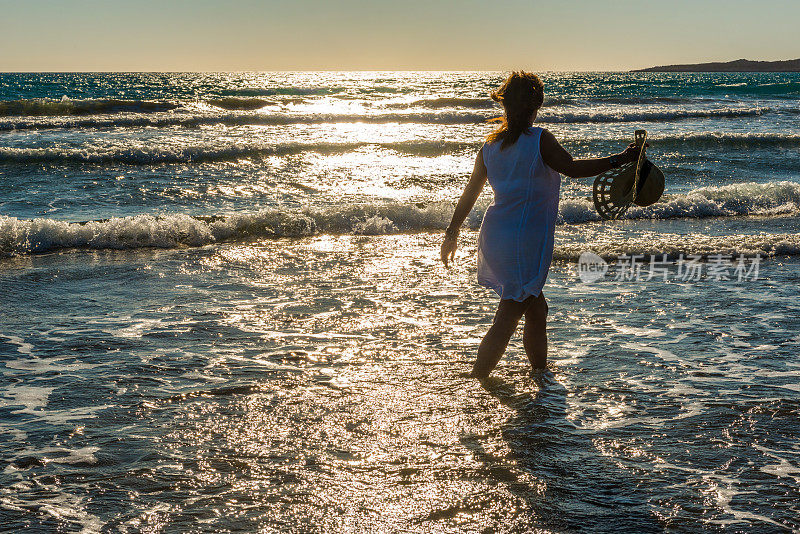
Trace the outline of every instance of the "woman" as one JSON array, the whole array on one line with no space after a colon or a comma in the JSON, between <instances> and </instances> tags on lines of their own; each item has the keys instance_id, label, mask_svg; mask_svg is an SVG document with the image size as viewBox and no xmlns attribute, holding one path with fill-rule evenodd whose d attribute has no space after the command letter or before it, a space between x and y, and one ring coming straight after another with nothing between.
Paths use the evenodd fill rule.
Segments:
<instances>
[{"instance_id":1,"label":"woman","mask_svg":"<svg viewBox=\"0 0 800 534\"><path fill-rule=\"evenodd\" d=\"M535 74L515 71L490 97L504 106L504 115L501 126L489 136L477 155L472 175L459 200L441 247L441 258L445 265L454 258L459 230L488 179L495 196L494 202L487 208L479 233L477 261L479 283L497 292L501 299L493 323L480 345L471 376L478 378L487 377L498 363L521 318L525 316L523 339L524 348L534 370L544 369L547 361L546 319L548 306L542 291L552 258L561 173L574 178L595 176L638 158L638 149L632 144L622 153L605 158L574 160L548 130L531 126L543 101L543 84Z\"/></svg>"}]
</instances>

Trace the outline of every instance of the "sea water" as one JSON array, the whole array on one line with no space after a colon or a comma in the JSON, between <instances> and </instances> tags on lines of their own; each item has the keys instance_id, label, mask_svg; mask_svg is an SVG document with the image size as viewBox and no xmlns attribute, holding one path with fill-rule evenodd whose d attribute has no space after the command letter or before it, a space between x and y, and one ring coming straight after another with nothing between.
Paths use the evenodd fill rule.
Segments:
<instances>
[{"instance_id":1,"label":"sea water","mask_svg":"<svg viewBox=\"0 0 800 534\"><path fill-rule=\"evenodd\" d=\"M454 268L440 266L438 245L483 140L501 110L487 97L504 73L321 72L317 73L94 74L0 74L0 517L4 528L37 532L396 531L780 532L800 529L800 364L797 360L800 265L800 74L545 73L545 99L536 123L550 130L576 158L619 153L641 127L649 132L651 160L667 175L666 195L654 206L630 209L622 221L600 222L591 202L591 179L564 179L553 267L544 292L550 303L548 372L531 378L518 334L489 382L464 378L493 316L498 297L475 284L475 233L492 194L488 187L467 220ZM598 254L600 279L584 278L577 262L583 252Z\"/></svg>"}]
</instances>

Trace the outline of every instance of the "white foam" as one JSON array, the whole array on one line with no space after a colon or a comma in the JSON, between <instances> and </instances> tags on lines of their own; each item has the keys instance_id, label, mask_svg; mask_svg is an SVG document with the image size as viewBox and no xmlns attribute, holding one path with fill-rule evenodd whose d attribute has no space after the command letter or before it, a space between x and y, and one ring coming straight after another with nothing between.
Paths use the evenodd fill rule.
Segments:
<instances>
[{"instance_id":1,"label":"white foam","mask_svg":"<svg viewBox=\"0 0 800 534\"><path fill-rule=\"evenodd\" d=\"M33 354L33 345L24 341L22 338L16 336L4 335L0 334L5 338L12 344L16 346L17 352L29 356Z\"/></svg>"},{"instance_id":2,"label":"white foam","mask_svg":"<svg viewBox=\"0 0 800 534\"><path fill-rule=\"evenodd\" d=\"M146 247L171 248L186 246L200 246L224 241L247 239L254 237L299 237L317 234L367 234L371 235L442 230L449 223L453 207L451 202L440 201L421 204L392 203L372 204L349 204L325 208L290 210L268 209L252 213L239 213L225 217L192 217L186 214L154 215L145 214L83 223L74 223L44 218L28 220L0 215L0 254L26 254L67 248L122 249ZM765 215L800 213L800 184L789 182L764 184L750 183L697 189L685 194L673 195L648 208L631 208L625 216L630 219L666 219L682 217ZM774 234L710 236L664 234L596 243L558 244L554 254L556 259L573 259L588 247L604 257L635 253L676 255L680 253L733 253L800 254L800 235ZM558 220L562 225L600 220L591 202L586 199L563 199ZM486 204L479 204L470 214L466 224L474 228L479 226Z\"/></svg>"},{"instance_id":3,"label":"white foam","mask_svg":"<svg viewBox=\"0 0 800 534\"><path fill-rule=\"evenodd\" d=\"M378 216L376 215L354 225L354 233L365 235L381 235L396 232L397 228L392 221L387 218Z\"/></svg>"},{"instance_id":4,"label":"white foam","mask_svg":"<svg viewBox=\"0 0 800 534\"><path fill-rule=\"evenodd\" d=\"M118 526L119 531L125 534L132 531L138 533L160 530L158 526L168 523L167 521L161 522L155 521L156 526L151 528L153 521L161 515L167 515L172 509L167 503L158 503L140 512L138 516L128 520ZM190 498L183 501L188 505L196 502L200 498ZM196 520L197 523L206 523L211 522L208 520ZM217 519L216 516L211 519Z\"/></svg>"},{"instance_id":5,"label":"white foam","mask_svg":"<svg viewBox=\"0 0 800 534\"><path fill-rule=\"evenodd\" d=\"M100 533L104 524L100 518L87 512L85 508L87 503L86 498L64 492L62 487L54 485L49 485L39 482L35 490L31 487L31 482L21 481L1 489L0 506L6 509L20 512L31 513L30 506L31 498L35 497L35 501L38 505L37 513L46 514L61 522L70 524L71 530L75 530L75 525L79 526L81 534L89 534ZM35 495L30 494L35 491ZM21 498L23 494L25 498Z\"/></svg>"},{"instance_id":6,"label":"white foam","mask_svg":"<svg viewBox=\"0 0 800 534\"><path fill-rule=\"evenodd\" d=\"M9 369L31 372L39 374L43 374L51 372L57 372L62 373L66 371L71 371L91 369L104 364L68 363L63 363L64 361L73 358L71 357L45 358L33 358L13 360L5 362L5 367Z\"/></svg>"},{"instance_id":7,"label":"white foam","mask_svg":"<svg viewBox=\"0 0 800 534\"><path fill-rule=\"evenodd\" d=\"M0 427L0 431L7 436L10 435L13 440L20 442L24 442L28 439L28 434L24 431L18 428L12 427Z\"/></svg>"},{"instance_id":8,"label":"white foam","mask_svg":"<svg viewBox=\"0 0 800 534\"><path fill-rule=\"evenodd\" d=\"M766 256L779 255L800 255L800 234L788 233L778 234L735 234L720 236L711 236L696 234L668 234L646 235L627 238L623 240L608 240L585 243L567 243L556 245L554 252L554 259L575 261L583 251L590 250L607 259L614 259L621 255L631 255L635 254L659 258L666 253L668 259L674 260L682 255L698 255L707 257L711 255L720 254L729 258L735 265L738 257L744 255L744 268L750 269L756 255ZM739 280L732 267L729 273L733 280ZM747 276L751 279L756 275L754 271Z\"/></svg>"},{"instance_id":9,"label":"white foam","mask_svg":"<svg viewBox=\"0 0 800 534\"><path fill-rule=\"evenodd\" d=\"M126 115L107 115L85 118L79 118L67 116L51 117L16 117L0 121L0 131L60 128L64 129L83 128L93 128L182 127L192 128L207 125L246 126L250 125L279 126L298 124L349 123L371 123L474 124L483 123L495 114L459 111L386 113L352 113L348 114L326 113L287 113L241 112L219 113L188 113L181 109L182 113L133 113Z\"/></svg>"},{"instance_id":10,"label":"white foam","mask_svg":"<svg viewBox=\"0 0 800 534\"><path fill-rule=\"evenodd\" d=\"M124 112L147 113L161 112L175 109L179 105L165 102L134 100L106 99L71 99L65 95L61 99L37 98L20 100L4 101L0 102L0 116L59 116L118 113Z\"/></svg>"},{"instance_id":11,"label":"white foam","mask_svg":"<svg viewBox=\"0 0 800 534\"><path fill-rule=\"evenodd\" d=\"M796 484L800 484L800 468L794 465L783 457L773 456L779 462L776 464L770 464L760 468L762 472L776 477L777 478L788 478L794 480Z\"/></svg>"},{"instance_id":12,"label":"white foam","mask_svg":"<svg viewBox=\"0 0 800 534\"><path fill-rule=\"evenodd\" d=\"M0 130L56 128L143 127L167 127L171 126L192 127L221 124L230 126L249 125L279 125L364 122L369 123L473 124L479 124L499 115L499 110L489 108L484 110L480 104L467 106L467 110L446 109L442 112L431 109L461 107L465 102L442 102L443 106L428 107L431 111L382 112L375 110L366 111L360 106L355 106L352 113L328 113L324 107L317 108L306 106L304 112L283 112L265 109L270 102L238 99L237 103L228 100L229 107L264 107L256 111L241 110L222 113L216 112L208 104L191 106L173 110L168 103L130 101L122 110L96 102L89 113L97 116L83 117L71 116L72 105L53 102L49 109L61 108L57 114L36 113L20 114L0 113L11 118L0 121ZM547 107L539 113L538 122L546 124L605 123L619 123L653 121L677 121L696 118L727 118L754 117L777 111L771 107L757 106L724 107L704 109L687 109L679 107L637 108L620 106L599 108ZM121 110L128 113L114 113Z\"/></svg>"},{"instance_id":13,"label":"white foam","mask_svg":"<svg viewBox=\"0 0 800 534\"><path fill-rule=\"evenodd\" d=\"M36 409L43 408L47 403L50 395L55 388L51 387L19 386L13 386L8 388L2 393L4 398L0 398L0 407L23 407L12 413L28 413L40 415L41 411Z\"/></svg>"},{"instance_id":14,"label":"white foam","mask_svg":"<svg viewBox=\"0 0 800 534\"><path fill-rule=\"evenodd\" d=\"M212 141L191 145L157 144L153 146L127 145L87 145L80 147L0 147L0 163L34 164L39 163L87 164L107 165L112 164L139 165L170 164L185 164L209 162L232 161L307 153L338 154L369 148L383 149L416 156L438 156L475 148L475 143L444 141L411 140L413 141L384 142L287 143L279 145L259 142L225 144L218 141Z\"/></svg>"},{"instance_id":15,"label":"white foam","mask_svg":"<svg viewBox=\"0 0 800 534\"><path fill-rule=\"evenodd\" d=\"M0 407L17 408L11 412L17 414L24 414L35 416L37 420L50 425L63 425L70 424L77 420L96 417L96 412L106 409L108 405L99 405L55 410L46 408L51 394L55 387L28 386L22 385L11 385L0 391Z\"/></svg>"},{"instance_id":16,"label":"white foam","mask_svg":"<svg viewBox=\"0 0 800 534\"><path fill-rule=\"evenodd\" d=\"M40 459L43 463L76 464L96 464L98 460L94 454L100 450L97 446L88 446L74 449L62 447L47 447L39 449L25 449L19 452L16 456L34 456Z\"/></svg>"},{"instance_id":17,"label":"white foam","mask_svg":"<svg viewBox=\"0 0 800 534\"><path fill-rule=\"evenodd\" d=\"M705 109L691 109L665 108L653 110L646 109L630 111L624 107L613 109L602 109L594 111L574 111L567 108L560 110L544 110L538 114L537 121L545 123L602 123L625 122L662 121L681 120L695 118L728 118L758 116L773 111L767 107L752 107Z\"/></svg>"},{"instance_id":18,"label":"white foam","mask_svg":"<svg viewBox=\"0 0 800 534\"><path fill-rule=\"evenodd\" d=\"M743 480L717 475L717 474L703 477L705 483L709 484L708 492L715 500L718 507L724 512L733 516L735 520L711 520L712 523L720 524L745 523L756 521L767 523L778 527L782 530L786 528L784 525L766 516L748 511L731 507L731 502L733 497L749 492L736 490L735 488L743 484Z\"/></svg>"},{"instance_id":19,"label":"white foam","mask_svg":"<svg viewBox=\"0 0 800 534\"><path fill-rule=\"evenodd\" d=\"M667 195L659 202L648 207L632 206L623 217L627 219L661 219L764 215L768 216L800 213L800 184L786 181L763 184L752 182L713 187L702 187L683 194ZM580 199L562 199L560 203L559 223L577 223L601 220L590 199Z\"/></svg>"}]
</instances>

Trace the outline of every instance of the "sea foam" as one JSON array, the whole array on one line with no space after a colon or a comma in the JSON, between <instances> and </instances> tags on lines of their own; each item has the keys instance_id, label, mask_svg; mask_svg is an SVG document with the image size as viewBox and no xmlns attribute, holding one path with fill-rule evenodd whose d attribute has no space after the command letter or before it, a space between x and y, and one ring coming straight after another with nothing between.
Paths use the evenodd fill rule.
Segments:
<instances>
[{"instance_id":1,"label":"sea foam","mask_svg":"<svg viewBox=\"0 0 800 534\"><path fill-rule=\"evenodd\" d=\"M67 116L124 113L154 113L167 111L178 108L178 104L168 102L135 100L103 99L71 99L65 96L60 99L39 98L7 101L0 101L0 117L13 116Z\"/></svg>"},{"instance_id":2,"label":"sea foam","mask_svg":"<svg viewBox=\"0 0 800 534\"><path fill-rule=\"evenodd\" d=\"M730 257L742 255L750 257L757 255L766 256L793 256L800 255L800 235L792 233L760 234L732 234L720 236L673 234L650 234L643 236L630 237L622 240L605 240L586 243L560 243L555 246L553 258L562 261L577 261L583 252L590 251L608 260L624 256L641 255L646 262L651 259L660 260L664 255L669 260L675 260L682 256L700 256L706 259L715 255L722 255Z\"/></svg>"},{"instance_id":3,"label":"sea foam","mask_svg":"<svg viewBox=\"0 0 800 534\"><path fill-rule=\"evenodd\" d=\"M657 203L647 207L632 206L624 215L624 219L662 219L718 217L755 215L770 216L794 214L800 211L800 184L792 182L783 181L764 184L750 182L714 187L702 187L683 194L666 195ZM562 223L577 223L601 220L590 199L561 199L558 221Z\"/></svg>"},{"instance_id":4,"label":"sea foam","mask_svg":"<svg viewBox=\"0 0 800 534\"><path fill-rule=\"evenodd\" d=\"M280 144L258 143L233 143L225 144L217 142L185 146L99 146L39 148L0 147L0 163L25 164L94 164L103 165L122 164L127 165L184 164L240 160L307 153L335 154L350 152L369 147L392 150L408 155L433 157L468 150L478 150L475 143L465 142L415 140L394 142L291 143Z\"/></svg>"},{"instance_id":5,"label":"sea foam","mask_svg":"<svg viewBox=\"0 0 800 534\"><path fill-rule=\"evenodd\" d=\"M136 109L132 103L130 109L120 109L131 113L116 113L110 107L98 105L89 112L77 113L68 108L60 112L47 112L50 108L40 112L12 113L0 113L10 118L0 121L0 131L39 129L168 127L172 126L190 128L213 125L239 126L344 123L407 123L452 125L484 123L500 115L500 110L491 109L475 102L461 110L447 108L459 107L446 100L437 99L420 105L425 111L350 113L303 113L265 112L259 109L270 103L264 100L252 99L226 98L208 101L212 106L230 111L229 113L208 113L164 103L165 109ZM663 122L702 118L742 118L758 116L773 112L772 108L759 106L734 108L702 109L661 108L657 109L584 109L571 107L544 107L536 122L545 124ZM62 105L56 101L52 105L55 110ZM95 115L99 117L76 117L73 115ZM171 113L155 113L174 109ZM163 103L147 103L153 106Z\"/></svg>"},{"instance_id":6,"label":"sea foam","mask_svg":"<svg viewBox=\"0 0 800 534\"><path fill-rule=\"evenodd\" d=\"M388 142L329 142L301 143L291 142L282 144L245 142L227 143L216 141L193 145L160 145L142 146L138 144L111 146L85 145L81 147L66 146L39 148L0 147L0 164L51 164L146 165L176 163L189 164L222 161L232 161L298 154L309 152L325 154L338 154L369 148L390 150L407 155L432 157L478 151L481 141L409 140ZM706 132L654 137L651 142L660 152L691 149L749 149L757 147L774 148L800 148L800 134L791 133L777 134ZM601 139L584 139L582 143L615 143L624 144L627 140ZM577 140L561 139L566 145Z\"/></svg>"},{"instance_id":7,"label":"sea foam","mask_svg":"<svg viewBox=\"0 0 800 534\"><path fill-rule=\"evenodd\" d=\"M353 204L325 208L293 210L268 209L252 213L242 213L226 216L193 217L185 214L154 215L148 214L77 223L44 218L28 220L0 215L0 253L7 255L37 253L69 248L110 249L125 249L149 247L164 248L199 246L228 241L281 237L294 238L322 234L348 234L379 235L443 230L449 222L453 208L450 202L440 201L416 204L395 203L373 204ZM774 216L800 213L800 185L788 181L768 184L746 183L696 189L687 193L667 196L660 202L646 208L633 207L625 215L625 219L663 219L740 216ZM590 200L583 198L569 198L561 200L558 224L579 224L600 220ZM746 246L765 252L795 254L798 237L752 236L746 239L756 240ZM486 205L474 208L467 221L467 227L479 227ZM648 241L632 247L653 246Z\"/></svg>"}]
</instances>

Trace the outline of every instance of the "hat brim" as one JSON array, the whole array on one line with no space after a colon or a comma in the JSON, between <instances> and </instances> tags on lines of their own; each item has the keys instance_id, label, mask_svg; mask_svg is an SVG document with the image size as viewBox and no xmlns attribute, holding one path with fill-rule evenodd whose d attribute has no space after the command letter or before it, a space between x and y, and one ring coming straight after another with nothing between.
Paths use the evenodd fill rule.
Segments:
<instances>
[{"instance_id":1,"label":"hat brim","mask_svg":"<svg viewBox=\"0 0 800 534\"><path fill-rule=\"evenodd\" d=\"M633 199L633 203L641 207L649 206L657 202L661 197L665 189L665 177L662 171L647 159L640 175L636 194Z\"/></svg>"}]
</instances>

